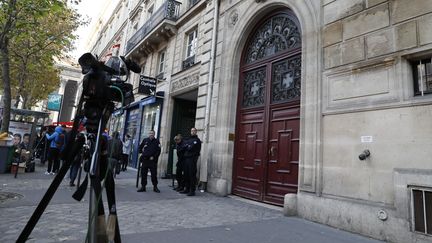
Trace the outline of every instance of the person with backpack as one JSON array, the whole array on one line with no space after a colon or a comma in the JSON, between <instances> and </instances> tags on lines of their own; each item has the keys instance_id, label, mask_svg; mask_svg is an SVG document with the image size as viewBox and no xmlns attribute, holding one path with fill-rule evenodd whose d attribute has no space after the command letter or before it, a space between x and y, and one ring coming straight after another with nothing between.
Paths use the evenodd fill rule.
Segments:
<instances>
[{"instance_id":1,"label":"person with backpack","mask_svg":"<svg viewBox=\"0 0 432 243\"><path fill-rule=\"evenodd\" d=\"M59 161L60 151L62 151L63 150L65 142L65 137L64 132L61 126L57 126L55 129L54 133L50 135L49 134L45 134L46 137L49 142L50 140L50 146L48 156L48 166L47 170L44 174L52 174L50 175L57 173L60 166L60 159Z\"/></svg>"}]
</instances>

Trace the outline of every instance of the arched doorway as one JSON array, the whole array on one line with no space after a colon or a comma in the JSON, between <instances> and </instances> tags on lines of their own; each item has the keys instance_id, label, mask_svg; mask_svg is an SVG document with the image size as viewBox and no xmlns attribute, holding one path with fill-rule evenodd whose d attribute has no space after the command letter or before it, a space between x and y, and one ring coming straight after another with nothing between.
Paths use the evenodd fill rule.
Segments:
<instances>
[{"instance_id":1,"label":"arched doorway","mask_svg":"<svg viewBox=\"0 0 432 243\"><path fill-rule=\"evenodd\" d=\"M237 195L260 201L282 205L285 193L297 193L298 181L298 168L300 136L300 100L301 70L301 30L298 20L292 11L285 9L278 11L274 11L257 24L247 41L242 53L237 108L233 182L233 193Z\"/></svg>"}]
</instances>

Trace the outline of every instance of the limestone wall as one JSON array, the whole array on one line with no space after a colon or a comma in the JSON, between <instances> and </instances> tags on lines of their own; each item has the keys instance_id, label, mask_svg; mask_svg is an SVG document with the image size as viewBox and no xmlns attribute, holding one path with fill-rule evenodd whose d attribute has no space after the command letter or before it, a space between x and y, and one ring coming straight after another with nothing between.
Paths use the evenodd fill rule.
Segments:
<instances>
[{"instance_id":1,"label":"limestone wall","mask_svg":"<svg viewBox=\"0 0 432 243\"><path fill-rule=\"evenodd\" d=\"M428 179L418 180L426 175L430 175L430 163L432 142L430 121L432 117L432 95L414 96L414 80L410 59L432 55L432 2L428 0L323 0L322 5L322 51L323 55L322 92L322 154L321 191L323 198L332 199L327 210L322 209L319 214L307 212L305 208L299 210L305 217L372 236L376 238L398 242L419 241L426 239L418 234L412 234L411 200L408 185L419 185L432 188L432 181ZM376 217L379 208L389 213L389 221L380 221ZM370 149L371 157L364 161L360 161L357 156L365 149ZM351 205L352 213L337 210ZM307 197L303 197L305 203L311 202ZM350 224L343 221L351 218ZM384 226L379 232L374 229Z\"/></svg>"}]
</instances>

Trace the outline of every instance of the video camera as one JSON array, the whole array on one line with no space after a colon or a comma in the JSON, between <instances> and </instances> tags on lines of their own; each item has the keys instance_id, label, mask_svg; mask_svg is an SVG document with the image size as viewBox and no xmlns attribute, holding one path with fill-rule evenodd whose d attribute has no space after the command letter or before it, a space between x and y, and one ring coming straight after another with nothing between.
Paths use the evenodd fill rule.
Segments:
<instances>
[{"instance_id":1,"label":"video camera","mask_svg":"<svg viewBox=\"0 0 432 243\"><path fill-rule=\"evenodd\" d=\"M103 108L106 106L107 102L122 102L122 106L128 105L134 101L133 90L133 85L126 82L129 76L130 71L137 73L141 72L139 65L132 61L123 57L111 56L106 63L97 60L95 56L90 53L85 53L79 58L78 62L82 69L82 73L86 75L83 78L83 96L85 100L84 114L92 130L95 127L90 125L96 125L103 114ZM90 127L86 126L87 130Z\"/></svg>"},{"instance_id":2,"label":"video camera","mask_svg":"<svg viewBox=\"0 0 432 243\"><path fill-rule=\"evenodd\" d=\"M108 101L123 102L123 106L130 104L133 100L133 92L132 94L133 85L126 82L129 76L129 71L140 73L141 69L136 63L128 59L127 60L123 57L112 56L105 64L99 61L90 53L85 53L80 57L78 61L82 69L82 73L85 74L83 81L83 95L91 99L99 99ZM119 92L118 87L122 93Z\"/></svg>"}]
</instances>

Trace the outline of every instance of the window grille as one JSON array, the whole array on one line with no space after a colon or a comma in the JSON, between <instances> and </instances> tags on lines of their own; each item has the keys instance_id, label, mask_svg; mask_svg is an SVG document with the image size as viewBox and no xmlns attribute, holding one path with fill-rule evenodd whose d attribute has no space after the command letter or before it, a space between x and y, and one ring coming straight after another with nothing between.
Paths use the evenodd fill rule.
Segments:
<instances>
[{"instance_id":1,"label":"window grille","mask_svg":"<svg viewBox=\"0 0 432 243\"><path fill-rule=\"evenodd\" d=\"M430 58L414 61L412 61L411 64L413 69L414 83L414 91L416 96L423 96L426 94L432 93L432 62L431 64L432 57Z\"/></svg>"},{"instance_id":2,"label":"window grille","mask_svg":"<svg viewBox=\"0 0 432 243\"><path fill-rule=\"evenodd\" d=\"M411 196L412 214L413 228L415 232L419 232L425 234L432 235L432 188L428 189L421 188L417 188L413 187L415 188L411 188Z\"/></svg>"}]
</instances>

